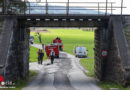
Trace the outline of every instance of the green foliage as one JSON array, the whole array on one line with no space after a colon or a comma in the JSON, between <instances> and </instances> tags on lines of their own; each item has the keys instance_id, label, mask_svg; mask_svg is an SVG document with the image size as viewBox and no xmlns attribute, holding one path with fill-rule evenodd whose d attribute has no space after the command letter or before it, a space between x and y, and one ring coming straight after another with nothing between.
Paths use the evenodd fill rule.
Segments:
<instances>
[{"instance_id":1,"label":"green foliage","mask_svg":"<svg viewBox=\"0 0 130 90\"><path fill-rule=\"evenodd\" d=\"M104 89L102 90L110 90L110 88L119 88L121 90L130 90L130 86L126 88L125 88L120 85L118 85L114 83L107 81L102 81L101 83L100 81L98 85L102 88Z\"/></svg>"},{"instance_id":2,"label":"green foliage","mask_svg":"<svg viewBox=\"0 0 130 90\"><path fill-rule=\"evenodd\" d=\"M30 62L37 62L38 61L38 57L37 53L39 49L35 47L31 46L30 49ZM43 60L46 60L47 58L45 51L42 52L44 52L44 56Z\"/></svg>"},{"instance_id":3,"label":"green foliage","mask_svg":"<svg viewBox=\"0 0 130 90\"><path fill-rule=\"evenodd\" d=\"M8 11L6 11L10 14L13 14L11 13L15 14L19 13L23 13L24 10L26 10L26 4L22 1L24 0L6 0L6 1L0 0L0 7L3 7L3 3L7 4L7 2L8 2L8 3L7 7L8 5Z\"/></svg>"}]
</instances>

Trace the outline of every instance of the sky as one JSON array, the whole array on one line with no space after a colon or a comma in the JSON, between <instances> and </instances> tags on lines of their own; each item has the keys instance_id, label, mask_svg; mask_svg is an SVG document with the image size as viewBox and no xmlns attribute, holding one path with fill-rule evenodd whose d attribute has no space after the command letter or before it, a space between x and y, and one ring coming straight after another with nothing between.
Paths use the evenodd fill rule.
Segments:
<instances>
[{"instance_id":1,"label":"sky","mask_svg":"<svg viewBox=\"0 0 130 90\"><path fill-rule=\"evenodd\" d=\"M123 10L123 14L129 14L130 16L130 0L123 0L123 6L127 8L124 8ZM106 0L70 0L70 2L106 2ZM86 4L82 3L83 4L77 3L73 4L70 4L70 6L96 6L96 8L98 4L88 4L90 5ZM115 7L120 7L121 5L121 0L108 0L108 2L116 2L112 5ZM69 0L47 0L49 2L66 2ZM113 13L116 14L120 14L121 13L121 9L117 8L119 9L114 10ZM67 4L62 4L54 3L51 5L60 6L64 6ZM40 1L38 0L29 0L27 1L33 2ZM101 4L99 5L103 7L104 6L105 8L105 4ZM40 0L41 2L45 2L46 0ZM107 5L110 7L111 7L111 4ZM109 13L112 11L108 10ZM103 13L105 10L102 10Z\"/></svg>"}]
</instances>

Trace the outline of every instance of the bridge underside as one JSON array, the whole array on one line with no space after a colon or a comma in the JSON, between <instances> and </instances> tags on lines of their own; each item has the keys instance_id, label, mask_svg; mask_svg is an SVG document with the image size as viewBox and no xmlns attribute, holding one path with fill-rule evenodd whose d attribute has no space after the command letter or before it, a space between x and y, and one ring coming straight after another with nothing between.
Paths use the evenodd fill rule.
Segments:
<instances>
[{"instance_id":1,"label":"bridge underside","mask_svg":"<svg viewBox=\"0 0 130 90\"><path fill-rule=\"evenodd\" d=\"M29 36L29 30L26 28L33 27L96 27L99 29L95 30L95 73L96 77L100 80L109 80L124 85L130 81L130 71L129 53L128 46L126 41L126 37L123 32L123 26L122 21L120 16L69 16L55 16L51 15L47 16L37 16L39 15L25 16L20 15L18 16L1 16L6 18L4 20L3 30L0 36L1 40L0 45L0 53L1 57L4 56L3 58L0 58L0 63L2 67L3 73L6 79L13 79L10 77L16 77L15 81L16 80L23 77L28 74L28 70L29 58L28 59L29 53L29 40L28 42ZM102 57L101 56L101 51L103 50L107 50L108 52L108 56L104 58ZM2 48L7 48L5 53L2 53ZM8 27L6 27L9 23L7 22L13 23ZM4 39L5 37L6 39L11 42L5 42ZM17 71L14 73L10 72L13 70ZM9 36L10 37L6 37L5 33ZM11 32L13 33L11 35L10 31ZM12 66L15 65L15 68ZM7 34L10 33L9 35Z\"/></svg>"},{"instance_id":2,"label":"bridge underside","mask_svg":"<svg viewBox=\"0 0 130 90\"><path fill-rule=\"evenodd\" d=\"M101 27L106 26L107 23L109 19L109 16L106 16L102 15L104 16L92 15L86 15L88 16L82 15L68 15L70 16L62 15L56 15L58 16L52 15L25 15L27 16L21 15L17 15L19 16L15 16L13 17L17 17L18 21L23 25L27 27Z\"/></svg>"}]
</instances>

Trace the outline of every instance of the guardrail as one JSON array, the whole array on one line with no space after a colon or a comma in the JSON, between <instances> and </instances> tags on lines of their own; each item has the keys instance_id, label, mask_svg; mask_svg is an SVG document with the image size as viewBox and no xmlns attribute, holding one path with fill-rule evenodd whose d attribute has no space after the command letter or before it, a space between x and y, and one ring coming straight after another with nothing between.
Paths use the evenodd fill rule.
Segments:
<instances>
[{"instance_id":1,"label":"guardrail","mask_svg":"<svg viewBox=\"0 0 130 90\"><path fill-rule=\"evenodd\" d=\"M122 14L122 8L126 8L127 7L119 6L114 6L115 2L69 2L70 1L68 0L68 2L49 2L47 0L44 2L28 2L24 0L24 2L20 3L22 2L11 2L7 5L4 1L3 3L0 7L0 9L1 13L0 14L21 14L27 15L34 14L47 14L45 15L52 14L64 14L68 15L73 14L88 14L105 15L110 15L114 13L112 12L118 9L121 9L121 13L119 14Z\"/></svg>"}]
</instances>

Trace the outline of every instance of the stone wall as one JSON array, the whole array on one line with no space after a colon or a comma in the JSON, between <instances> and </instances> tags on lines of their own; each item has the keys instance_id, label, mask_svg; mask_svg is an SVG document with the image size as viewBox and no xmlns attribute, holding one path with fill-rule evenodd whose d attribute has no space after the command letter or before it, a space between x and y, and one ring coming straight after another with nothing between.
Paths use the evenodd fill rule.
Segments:
<instances>
[{"instance_id":1,"label":"stone wall","mask_svg":"<svg viewBox=\"0 0 130 90\"><path fill-rule=\"evenodd\" d=\"M0 21L0 35L2 31L2 29L3 21L1 19Z\"/></svg>"},{"instance_id":2,"label":"stone wall","mask_svg":"<svg viewBox=\"0 0 130 90\"><path fill-rule=\"evenodd\" d=\"M12 17L9 17L5 18L3 22L2 31L0 35L0 58L1 56L0 61L0 70L1 68L0 73L3 74L3 68L5 65L5 63L7 59L9 49L10 45L10 42L12 34L13 29L15 28L17 24L16 23L16 19L15 19Z\"/></svg>"},{"instance_id":3,"label":"stone wall","mask_svg":"<svg viewBox=\"0 0 130 90\"><path fill-rule=\"evenodd\" d=\"M129 63L128 61L129 65L130 66L130 16L125 16L124 19L124 34L125 34L128 45L129 51L129 58L128 56L129 59ZM128 67L127 69L126 67L126 74L128 82L130 83L130 67Z\"/></svg>"},{"instance_id":4,"label":"stone wall","mask_svg":"<svg viewBox=\"0 0 130 90\"><path fill-rule=\"evenodd\" d=\"M117 44L115 37L112 31L111 35L111 39L110 37L111 42L109 44L109 54L106 60L106 64L104 68L105 68L105 73L104 71L105 74L104 79L107 80L115 82L119 84L125 85L126 84L125 73L125 69L123 67L122 60L121 60Z\"/></svg>"},{"instance_id":5,"label":"stone wall","mask_svg":"<svg viewBox=\"0 0 130 90\"><path fill-rule=\"evenodd\" d=\"M28 75L29 71L29 32L30 34L29 30L28 30L24 28L21 27L19 28L18 29L13 31L13 37L11 41L10 51L9 49L10 55L9 53L8 58L4 72L5 72L4 75L7 80L10 80L15 81L19 79L23 78Z\"/></svg>"},{"instance_id":6,"label":"stone wall","mask_svg":"<svg viewBox=\"0 0 130 90\"><path fill-rule=\"evenodd\" d=\"M8 47L7 51L8 50L6 54L6 60L4 64L4 66L2 70L3 73L2 73L5 79L6 80L10 80L15 81L20 79L23 78L28 75L29 71L29 38L30 30L25 28L24 25L25 24L19 23L19 21L15 22L14 21L14 24L11 24L14 25L15 24L17 26L13 26L13 28L11 28L12 32L11 30L11 36L8 42ZM3 54L4 53L0 53L1 57ZM8 26L9 30L10 30L10 29ZM8 33L7 31L6 33Z\"/></svg>"},{"instance_id":7,"label":"stone wall","mask_svg":"<svg viewBox=\"0 0 130 90\"><path fill-rule=\"evenodd\" d=\"M108 27L105 32L103 28L98 28L95 32L95 73L96 77L100 80L106 80L114 82L118 84L124 85L128 82L126 78L127 78L126 75L126 68L125 70L123 62L126 62L122 59L121 58L121 54L119 50L120 49L118 44L117 41L117 37L115 35L112 24L113 23L109 23ZM108 50L108 56L103 58L102 56L101 58L101 52L103 49ZM123 38L124 37L120 37L119 39ZM121 27L119 26L118 26L119 28ZM120 31L119 33L121 33Z\"/></svg>"},{"instance_id":8,"label":"stone wall","mask_svg":"<svg viewBox=\"0 0 130 90\"><path fill-rule=\"evenodd\" d=\"M101 43L100 39L101 40L100 36L101 32L102 31L98 29L96 30L95 31L95 42L94 40L95 44L94 52L95 56L95 67L94 65L95 69L95 75L98 79L102 80L102 64L101 66L102 62L100 56L100 52L99 54L100 50L101 46L100 48L100 41Z\"/></svg>"},{"instance_id":9,"label":"stone wall","mask_svg":"<svg viewBox=\"0 0 130 90\"><path fill-rule=\"evenodd\" d=\"M125 19L124 27L124 31L128 45L129 51L130 54L130 16L126 16Z\"/></svg>"}]
</instances>

